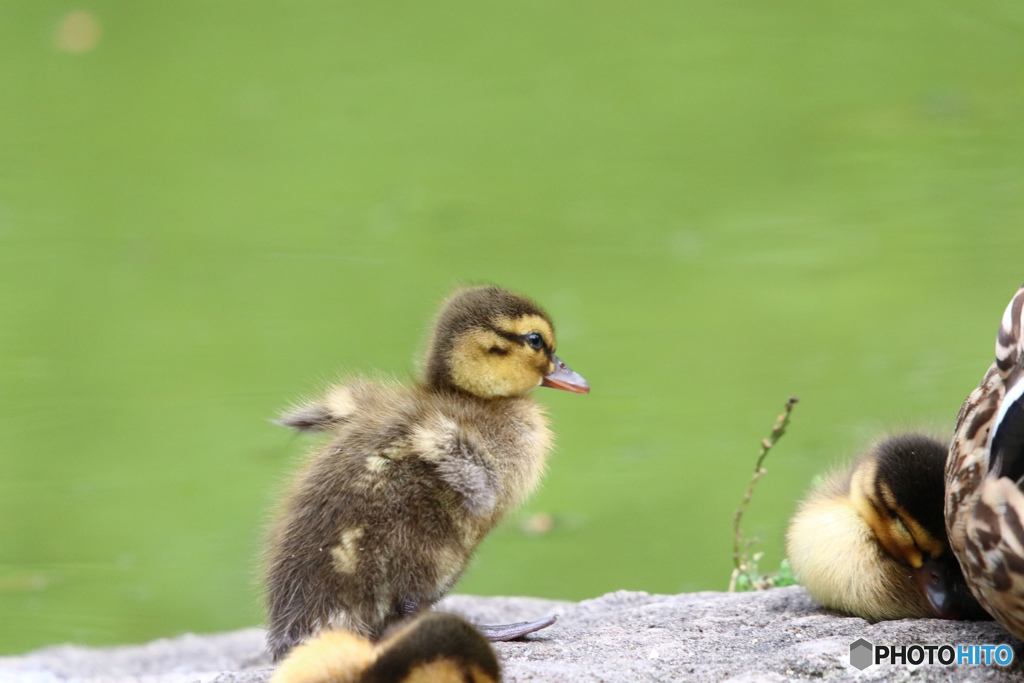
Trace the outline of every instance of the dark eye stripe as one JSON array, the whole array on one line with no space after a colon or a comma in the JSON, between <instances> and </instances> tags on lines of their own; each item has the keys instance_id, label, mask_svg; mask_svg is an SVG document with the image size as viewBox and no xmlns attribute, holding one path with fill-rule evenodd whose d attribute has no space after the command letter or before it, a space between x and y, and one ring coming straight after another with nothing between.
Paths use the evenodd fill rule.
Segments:
<instances>
[{"instance_id":1,"label":"dark eye stripe","mask_svg":"<svg viewBox=\"0 0 1024 683\"><path fill-rule=\"evenodd\" d=\"M506 340L518 343L523 343L523 337L520 335L502 330L492 325L487 324L486 328Z\"/></svg>"},{"instance_id":2,"label":"dark eye stripe","mask_svg":"<svg viewBox=\"0 0 1024 683\"><path fill-rule=\"evenodd\" d=\"M524 335L508 332L489 324L485 327L504 339L523 345L530 346L526 338L531 334L540 334L532 332ZM549 356L552 351L543 337L543 335L540 335L541 343L539 350L544 350Z\"/></svg>"}]
</instances>

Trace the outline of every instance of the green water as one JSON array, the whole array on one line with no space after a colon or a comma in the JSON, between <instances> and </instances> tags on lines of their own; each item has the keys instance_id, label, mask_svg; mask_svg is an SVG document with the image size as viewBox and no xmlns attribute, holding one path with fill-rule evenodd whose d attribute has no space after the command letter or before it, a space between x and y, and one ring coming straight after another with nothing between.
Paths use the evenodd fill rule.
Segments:
<instances>
[{"instance_id":1,"label":"green water","mask_svg":"<svg viewBox=\"0 0 1024 683\"><path fill-rule=\"evenodd\" d=\"M725 588L731 567L731 514L743 494L760 442L790 393L802 399L750 507L748 533L759 536L768 567L778 565L786 519L812 476L887 429L919 426L948 430L964 397L991 362L997 319L1024 276L1024 8L1018 0L825 3L811 1L573 2L95 2L86 7L103 30L93 50L68 54L53 37L72 6L47 0L0 3L0 653L64 641L114 643L259 623L256 558L271 502L308 444L267 422L279 409L348 369L408 375L436 303L458 282L491 281L524 291L548 307L558 326L560 354L594 386L588 397L540 389L559 437L544 486L526 508L485 542L458 590L580 599L623 588L663 593ZM542 511L555 516L551 533L527 535L520 518Z\"/></svg>"}]
</instances>

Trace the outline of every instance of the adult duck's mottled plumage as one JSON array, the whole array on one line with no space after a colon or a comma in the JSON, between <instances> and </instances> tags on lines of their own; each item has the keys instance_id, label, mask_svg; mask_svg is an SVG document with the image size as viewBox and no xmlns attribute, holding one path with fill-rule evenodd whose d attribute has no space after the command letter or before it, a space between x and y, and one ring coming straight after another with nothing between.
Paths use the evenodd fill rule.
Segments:
<instances>
[{"instance_id":1,"label":"adult duck's mottled plumage","mask_svg":"<svg viewBox=\"0 0 1024 683\"><path fill-rule=\"evenodd\" d=\"M294 648L273 674L270 683L497 683L500 679L500 669L496 655L485 638L468 622L452 614L426 613L403 625L376 645L364 637L347 631L329 630Z\"/></svg>"},{"instance_id":2,"label":"adult duck's mottled plumage","mask_svg":"<svg viewBox=\"0 0 1024 683\"><path fill-rule=\"evenodd\" d=\"M499 287L477 287L456 292L445 303L436 319L421 381L413 387L356 379L331 388L324 397L285 414L282 423L304 431L328 432L329 440L315 451L293 485L270 537L267 553L266 593L269 615L268 644L275 659L321 629L332 626L375 639L396 622L433 604L454 586L484 535L534 490L542 475L551 438L544 415L527 393L541 384L585 394L590 387L555 356L554 328L547 314L529 299ZM494 628L484 632L492 639L511 639L554 622L552 618L529 624Z\"/></svg>"},{"instance_id":3,"label":"adult duck's mottled plumage","mask_svg":"<svg viewBox=\"0 0 1024 683\"><path fill-rule=\"evenodd\" d=\"M822 606L874 621L889 619L933 617L980 619L988 617L970 594L954 555L950 551L943 522L943 492L946 446L928 436L902 433L879 442L851 466L830 476L804 501L791 522L787 536L787 554L795 577Z\"/></svg>"},{"instance_id":4,"label":"adult duck's mottled plumage","mask_svg":"<svg viewBox=\"0 0 1024 683\"><path fill-rule=\"evenodd\" d=\"M997 336L995 360L979 385L969 396L961 409L947 462L945 516L951 545L963 569L971 590L986 609L1016 637L1024 639L1024 483L1024 304L1023 286L1006 307Z\"/></svg>"}]
</instances>

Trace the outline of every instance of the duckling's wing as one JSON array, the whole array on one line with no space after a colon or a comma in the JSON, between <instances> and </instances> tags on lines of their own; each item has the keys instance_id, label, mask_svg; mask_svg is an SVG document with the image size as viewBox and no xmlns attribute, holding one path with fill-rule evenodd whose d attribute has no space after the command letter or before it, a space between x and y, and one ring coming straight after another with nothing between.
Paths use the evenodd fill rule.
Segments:
<instances>
[{"instance_id":1,"label":"duckling's wing","mask_svg":"<svg viewBox=\"0 0 1024 683\"><path fill-rule=\"evenodd\" d=\"M413 439L414 447L422 459L434 465L437 474L448 486L461 495L464 507L470 514L483 516L490 513L494 508L501 491L499 475L485 449L475 435L449 417L435 416L417 427Z\"/></svg>"}]
</instances>

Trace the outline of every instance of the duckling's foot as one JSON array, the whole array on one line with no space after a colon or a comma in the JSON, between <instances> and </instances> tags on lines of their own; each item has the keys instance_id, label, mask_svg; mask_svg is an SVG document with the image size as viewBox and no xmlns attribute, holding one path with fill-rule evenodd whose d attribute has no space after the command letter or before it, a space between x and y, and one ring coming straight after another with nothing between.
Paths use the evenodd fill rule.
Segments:
<instances>
[{"instance_id":1,"label":"duckling's foot","mask_svg":"<svg viewBox=\"0 0 1024 683\"><path fill-rule=\"evenodd\" d=\"M477 629L491 642L502 642L514 640L552 625L557 619L557 614L542 619L530 622L519 622L503 625L477 625Z\"/></svg>"},{"instance_id":2,"label":"duckling's foot","mask_svg":"<svg viewBox=\"0 0 1024 683\"><path fill-rule=\"evenodd\" d=\"M417 599L404 599L402 606L402 614L406 617L414 615L420 610L420 601Z\"/></svg>"}]
</instances>

